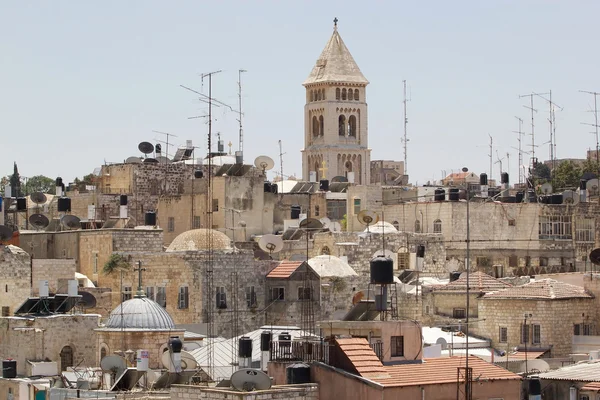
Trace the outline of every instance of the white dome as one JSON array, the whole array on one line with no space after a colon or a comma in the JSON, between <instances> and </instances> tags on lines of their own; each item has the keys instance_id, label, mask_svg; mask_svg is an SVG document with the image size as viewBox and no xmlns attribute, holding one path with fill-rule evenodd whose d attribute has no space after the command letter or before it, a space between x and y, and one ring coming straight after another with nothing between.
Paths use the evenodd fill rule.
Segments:
<instances>
[{"instance_id":1,"label":"white dome","mask_svg":"<svg viewBox=\"0 0 600 400\"><path fill-rule=\"evenodd\" d=\"M397 233L398 231L391 223L383 221L378 221L377 223L368 227L368 231L372 233L377 233L381 234L386 233ZM367 232L367 229L365 229L364 232Z\"/></svg>"},{"instance_id":2,"label":"white dome","mask_svg":"<svg viewBox=\"0 0 600 400\"><path fill-rule=\"evenodd\" d=\"M183 251L190 251L207 250L209 246L209 237L211 240L212 250L224 250L231 249L231 240L223 233L215 230L207 229L194 229L182 233L173 240L167 249L166 252Z\"/></svg>"},{"instance_id":3,"label":"white dome","mask_svg":"<svg viewBox=\"0 0 600 400\"><path fill-rule=\"evenodd\" d=\"M166 310L157 303L146 297L136 297L126 301L116 307L110 314L105 328L116 329L131 329L154 330L172 330L175 326L173 320Z\"/></svg>"}]
</instances>

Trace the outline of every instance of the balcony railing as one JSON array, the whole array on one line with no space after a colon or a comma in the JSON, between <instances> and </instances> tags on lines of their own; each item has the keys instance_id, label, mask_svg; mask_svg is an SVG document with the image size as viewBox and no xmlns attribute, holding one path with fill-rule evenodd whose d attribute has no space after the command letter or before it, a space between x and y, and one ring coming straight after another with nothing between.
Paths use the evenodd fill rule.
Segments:
<instances>
[{"instance_id":1,"label":"balcony railing","mask_svg":"<svg viewBox=\"0 0 600 400\"><path fill-rule=\"evenodd\" d=\"M302 362L319 361L329 364L329 344L325 342L311 341L295 341L291 342L279 341L271 341L270 360L273 361L297 361Z\"/></svg>"}]
</instances>

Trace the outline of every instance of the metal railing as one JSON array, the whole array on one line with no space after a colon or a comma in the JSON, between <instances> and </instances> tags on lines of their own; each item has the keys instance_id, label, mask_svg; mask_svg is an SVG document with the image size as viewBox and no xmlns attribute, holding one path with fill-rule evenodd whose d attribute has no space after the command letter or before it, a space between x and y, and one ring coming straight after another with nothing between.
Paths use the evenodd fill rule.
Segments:
<instances>
[{"instance_id":1,"label":"metal railing","mask_svg":"<svg viewBox=\"0 0 600 400\"><path fill-rule=\"evenodd\" d=\"M290 342L280 341L271 341L270 357L270 361L297 361L302 362L319 361L329 364L329 344L325 342L309 341L294 341Z\"/></svg>"},{"instance_id":2,"label":"metal railing","mask_svg":"<svg viewBox=\"0 0 600 400\"><path fill-rule=\"evenodd\" d=\"M369 344L379 359L381 361L383 361L383 342L377 342Z\"/></svg>"}]
</instances>

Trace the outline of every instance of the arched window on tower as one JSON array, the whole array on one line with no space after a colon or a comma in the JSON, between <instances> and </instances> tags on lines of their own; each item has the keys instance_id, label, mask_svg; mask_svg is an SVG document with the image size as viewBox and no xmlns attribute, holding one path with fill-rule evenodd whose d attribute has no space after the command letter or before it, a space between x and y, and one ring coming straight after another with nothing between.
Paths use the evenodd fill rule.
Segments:
<instances>
[{"instance_id":1,"label":"arched window on tower","mask_svg":"<svg viewBox=\"0 0 600 400\"><path fill-rule=\"evenodd\" d=\"M433 224L433 233L442 233L442 222L440 219L436 219Z\"/></svg>"},{"instance_id":2,"label":"arched window on tower","mask_svg":"<svg viewBox=\"0 0 600 400\"><path fill-rule=\"evenodd\" d=\"M61 367L61 371L66 371L68 366L69 367L70 367L74 365L73 354L73 348L67 345L63 347L60 353Z\"/></svg>"},{"instance_id":3,"label":"arched window on tower","mask_svg":"<svg viewBox=\"0 0 600 400\"><path fill-rule=\"evenodd\" d=\"M357 101L359 100L359 91L360 90L356 89L354 91L354 100Z\"/></svg>"},{"instance_id":4,"label":"arched window on tower","mask_svg":"<svg viewBox=\"0 0 600 400\"><path fill-rule=\"evenodd\" d=\"M322 89L322 99L325 100L326 100L326 93L325 89Z\"/></svg>"},{"instance_id":5,"label":"arched window on tower","mask_svg":"<svg viewBox=\"0 0 600 400\"><path fill-rule=\"evenodd\" d=\"M319 116L319 133L322 137L324 134L324 118L321 114L321 116Z\"/></svg>"},{"instance_id":6,"label":"arched window on tower","mask_svg":"<svg viewBox=\"0 0 600 400\"><path fill-rule=\"evenodd\" d=\"M353 168L352 162L350 161L346 161L345 166L345 171L344 175L347 177L349 172L352 172Z\"/></svg>"},{"instance_id":7,"label":"arched window on tower","mask_svg":"<svg viewBox=\"0 0 600 400\"><path fill-rule=\"evenodd\" d=\"M348 122L348 136L352 137L356 137L356 117L353 115L349 117Z\"/></svg>"},{"instance_id":8,"label":"arched window on tower","mask_svg":"<svg viewBox=\"0 0 600 400\"><path fill-rule=\"evenodd\" d=\"M347 100L347 91L344 87L344 89L342 89L342 100Z\"/></svg>"},{"instance_id":9,"label":"arched window on tower","mask_svg":"<svg viewBox=\"0 0 600 400\"><path fill-rule=\"evenodd\" d=\"M309 100L307 101L312 102L313 100L314 92L312 90L310 91L309 92Z\"/></svg>"},{"instance_id":10,"label":"arched window on tower","mask_svg":"<svg viewBox=\"0 0 600 400\"><path fill-rule=\"evenodd\" d=\"M321 91L319 90L317 90L317 99L315 100L320 101L321 99Z\"/></svg>"},{"instance_id":11,"label":"arched window on tower","mask_svg":"<svg viewBox=\"0 0 600 400\"><path fill-rule=\"evenodd\" d=\"M346 132L346 119L344 115L340 115L338 121L338 125L339 136L345 136Z\"/></svg>"},{"instance_id":12,"label":"arched window on tower","mask_svg":"<svg viewBox=\"0 0 600 400\"><path fill-rule=\"evenodd\" d=\"M352 89L348 89L348 100L353 100L353 91Z\"/></svg>"},{"instance_id":13,"label":"arched window on tower","mask_svg":"<svg viewBox=\"0 0 600 400\"><path fill-rule=\"evenodd\" d=\"M340 88L336 88L336 100L340 100Z\"/></svg>"},{"instance_id":14,"label":"arched window on tower","mask_svg":"<svg viewBox=\"0 0 600 400\"><path fill-rule=\"evenodd\" d=\"M318 136L319 134L319 124L318 120L316 116L313 116L312 119L312 130L313 136Z\"/></svg>"}]
</instances>

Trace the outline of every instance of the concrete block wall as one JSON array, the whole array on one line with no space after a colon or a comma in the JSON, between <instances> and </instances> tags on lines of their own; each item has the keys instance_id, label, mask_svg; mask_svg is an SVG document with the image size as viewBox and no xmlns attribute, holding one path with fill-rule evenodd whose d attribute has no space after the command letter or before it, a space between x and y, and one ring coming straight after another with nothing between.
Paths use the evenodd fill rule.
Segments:
<instances>
[{"instance_id":1,"label":"concrete block wall","mask_svg":"<svg viewBox=\"0 0 600 400\"><path fill-rule=\"evenodd\" d=\"M49 284L49 291L55 293L67 293L68 289L68 285L67 281L75 279L76 265L74 259L32 259L33 273L33 295L38 296L39 294L39 281L43 280L47 280Z\"/></svg>"},{"instance_id":2,"label":"concrete block wall","mask_svg":"<svg viewBox=\"0 0 600 400\"><path fill-rule=\"evenodd\" d=\"M0 245L0 307L12 315L17 307L21 305L23 301L29 297L31 288L30 283L31 274L30 263L30 256L24 251L17 247Z\"/></svg>"}]
</instances>

